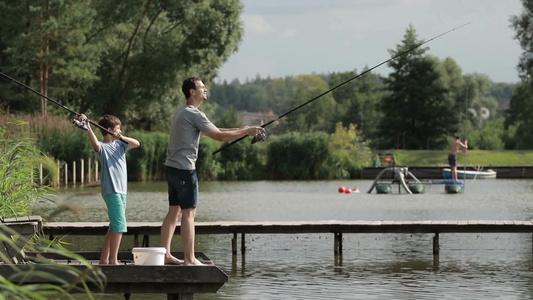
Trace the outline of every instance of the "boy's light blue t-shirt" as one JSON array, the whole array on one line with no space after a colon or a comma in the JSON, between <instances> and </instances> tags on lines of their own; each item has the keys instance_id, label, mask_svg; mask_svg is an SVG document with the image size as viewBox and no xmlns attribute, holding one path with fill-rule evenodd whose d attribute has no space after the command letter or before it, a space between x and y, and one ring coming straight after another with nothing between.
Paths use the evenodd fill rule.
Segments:
<instances>
[{"instance_id":1,"label":"boy's light blue t-shirt","mask_svg":"<svg viewBox=\"0 0 533 300\"><path fill-rule=\"evenodd\" d=\"M130 150L127 144L119 140L116 140L112 142L100 142L100 151L97 151L98 156L101 163L101 192L104 197L107 195L112 193L127 194L127 175L126 152Z\"/></svg>"}]
</instances>

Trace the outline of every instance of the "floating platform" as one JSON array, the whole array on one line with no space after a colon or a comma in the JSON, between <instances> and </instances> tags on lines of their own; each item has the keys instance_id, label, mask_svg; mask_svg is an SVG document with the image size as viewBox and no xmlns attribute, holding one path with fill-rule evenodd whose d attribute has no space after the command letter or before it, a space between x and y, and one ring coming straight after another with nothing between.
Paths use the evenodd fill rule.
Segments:
<instances>
[{"instance_id":1,"label":"floating platform","mask_svg":"<svg viewBox=\"0 0 533 300\"><path fill-rule=\"evenodd\" d=\"M392 194L392 185L397 183L398 187L398 192L401 193L401 187L409 194L420 194L425 192L425 188L423 183L419 180L409 171L407 167L389 167L384 169L378 174L370 188L367 193L371 193L375 189L377 194ZM392 180L389 181L382 179L389 176L392 176Z\"/></svg>"},{"instance_id":2,"label":"floating platform","mask_svg":"<svg viewBox=\"0 0 533 300\"><path fill-rule=\"evenodd\" d=\"M206 256L201 252L195 252L196 256L205 266L164 265L135 265L132 252L126 251L119 252L119 258L121 265L98 265L100 251L79 251L74 253L80 255L92 265L98 267L105 276L105 284L104 288L96 282L87 281L87 285L92 292L133 294L142 293L152 293L167 294L169 299L193 299L192 295L198 293L216 293L228 280L228 275L221 270ZM39 270L51 272L59 278L69 282L75 279L74 275L67 270L55 267L52 263L30 263L17 265L5 264L0 264L0 275L13 282L24 280L24 284L42 284L53 283L48 275L39 276ZM56 253L32 253L26 252L27 257L38 255L56 264L66 265L84 271L90 268L79 260L73 260ZM176 257L183 258L182 252L173 253ZM31 272L31 276L20 277L22 273Z\"/></svg>"}]
</instances>

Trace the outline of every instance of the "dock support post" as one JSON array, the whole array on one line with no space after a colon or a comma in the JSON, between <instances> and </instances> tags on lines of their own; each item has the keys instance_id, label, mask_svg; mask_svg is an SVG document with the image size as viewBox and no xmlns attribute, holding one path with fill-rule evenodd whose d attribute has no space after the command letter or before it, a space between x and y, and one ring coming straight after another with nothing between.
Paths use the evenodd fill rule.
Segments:
<instances>
[{"instance_id":1,"label":"dock support post","mask_svg":"<svg viewBox=\"0 0 533 300\"><path fill-rule=\"evenodd\" d=\"M237 233L235 233L233 234L232 243L232 254L235 255L237 254Z\"/></svg>"},{"instance_id":2,"label":"dock support post","mask_svg":"<svg viewBox=\"0 0 533 300\"><path fill-rule=\"evenodd\" d=\"M138 234L134 234L133 245L133 247L138 247L139 245L139 243Z\"/></svg>"},{"instance_id":3,"label":"dock support post","mask_svg":"<svg viewBox=\"0 0 533 300\"><path fill-rule=\"evenodd\" d=\"M167 294L167 300L193 300L193 294L184 293L182 294Z\"/></svg>"},{"instance_id":4,"label":"dock support post","mask_svg":"<svg viewBox=\"0 0 533 300\"><path fill-rule=\"evenodd\" d=\"M439 245L439 233L435 233L435 236L433 238L433 254L438 256L440 248Z\"/></svg>"},{"instance_id":5,"label":"dock support post","mask_svg":"<svg viewBox=\"0 0 533 300\"><path fill-rule=\"evenodd\" d=\"M342 255L342 233L334 233L334 254L337 255Z\"/></svg>"},{"instance_id":6,"label":"dock support post","mask_svg":"<svg viewBox=\"0 0 533 300\"><path fill-rule=\"evenodd\" d=\"M245 254L245 233L241 233L241 254Z\"/></svg>"},{"instance_id":7,"label":"dock support post","mask_svg":"<svg viewBox=\"0 0 533 300\"><path fill-rule=\"evenodd\" d=\"M149 235L143 235L142 247L150 247L149 239Z\"/></svg>"}]
</instances>

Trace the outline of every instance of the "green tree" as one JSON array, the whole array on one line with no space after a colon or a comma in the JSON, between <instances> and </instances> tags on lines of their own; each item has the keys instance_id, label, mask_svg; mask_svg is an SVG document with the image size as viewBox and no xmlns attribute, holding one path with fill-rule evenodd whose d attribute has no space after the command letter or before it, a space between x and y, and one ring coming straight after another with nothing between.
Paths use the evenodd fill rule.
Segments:
<instances>
[{"instance_id":1,"label":"green tree","mask_svg":"<svg viewBox=\"0 0 533 300\"><path fill-rule=\"evenodd\" d=\"M98 10L98 22L100 31L95 33L95 38L106 42L106 51L102 59L102 64L98 71L101 81L93 87L85 101L86 105L94 110L125 117L126 121L132 124L139 122L148 130L168 123L169 116L168 111L179 104L181 83L184 78L200 75L207 84L215 77L217 70L232 52L236 51L238 42L242 39L242 25L239 18L242 7L238 0L222 1L209 0L195 1L136 0L118 5L113 2L101 0L95 1L95 6ZM102 100L95 102L94 98Z\"/></svg>"},{"instance_id":2,"label":"green tree","mask_svg":"<svg viewBox=\"0 0 533 300\"><path fill-rule=\"evenodd\" d=\"M310 102L287 116L287 122L290 130L303 132L318 131L332 132L334 128L332 121L334 114L336 104L330 92L329 93L311 102ZM291 109L294 109L316 97L329 89L329 85L319 75L300 75L291 79Z\"/></svg>"},{"instance_id":3,"label":"green tree","mask_svg":"<svg viewBox=\"0 0 533 300\"><path fill-rule=\"evenodd\" d=\"M415 49L388 63L393 71L385 81L389 94L384 97L381 107L384 116L379 125L379 139L377 143L380 148L425 149L439 149L447 144L447 135L457 130L457 115L446 102L446 95L447 91L440 80L440 76L435 61L430 57L424 56L425 48L414 48L421 43L416 37L415 29L409 25L401 45L397 45L396 51L390 50L391 55L393 56L411 49Z\"/></svg>"},{"instance_id":4,"label":"green tree","mask_svg":"<svg viewBox=\"0 0 533 300\"><path fill-rule=\"evenodd\" d=\"M519 74L523 82L524 81L528 81L532 79L533 75L533 38L531 34L532 30L533 8L533 0L522 0L523 10L521 14L510 17L511 26L515 29L515 39L518 40L523 51L520 57L518 65Z\"/></svg>"},{"instance_id":5,"label":"green tree","mask_svg":"<svg viewBox=\"0 0 533 300\"><path fill-rule=\"evenodd\" d=\"M118 2L102 0L84 0L76 1L44 0L12 1L0 0L0 9L3 13L0 19L0 61L5 71L29 85L39 86L39 90L45 95L51 94L62 103L84 112L96 114L110 113L119 116L124 123L135 125L137 129L149 130L166 128L172 111L181 101L181 81L190 76L201 76L207 84L215 77L217 70L237 47L243 33L240 17L242 6L238 0L221 1L209 0L193 1L135 0ZM28 111L20 103L20 99L13 93L4 96L11 100L8 105Z\"/></svg>"},{"instance_id":6,"label":"green tree","mask_svg":"<svg viewBox=\"0 0 533 300\"><path fill-rule=\"evenodd\" d=\"M230 105L225 111L219 119L217 123L217 126L223 128L237 128L242 126L243 125L239 118L239 114L233 105Z\"/></svg>"},{"instance_id":7,"label":"green tree","mask_svg":"<svg viewBox=\"0 0 533 300\"><path fill-rule=\"evenodd\" d=\"M289 103L288 99L290 98L290 90L288 84L289 78L283 79L277 78L270 81L266 88L268 96L271 100L271 108L274 112L278 114L282 114L290 110Z\"/></svg>"},{"instance_id":8,"label":"green tree","mask_svg":"<svg viewBox=\"0 0 533 300\"><path fill-rule=\"evenodd\" d=\"M524 149L533 148L533 139L530 138L533 136L533 38L531 34L532 30L533 8L533 0L522 0L523 12L520 14L511 18L511 22L512 26L515 30L515 39L518 40L523 51L519 60L518 66L519 74L521 81L517 86L514 94L511 99L505 122L506 129L512 129L514 136L514 141L508 138L505 143L509 146L517 147L515 149Z\"/></svg>"},{"instance_id":9,"label":"green tree","mask_svg":"<svg viewBox=\"0 0 533 300\"><path fill-rule=\"evenodd\" d=\"M501 117L496 119L486 121L480 129L474 129L468 136L469 148L483 150L504 150L504 144L503 139L505 133L503 123L505 118Z\"/></svg>"},{"instance_id":10,"label":"green tree","mask_svg":"<svg viewBox=\"0 0 533 300\"><path fill-rule=\"evenodd\" d=\"M86 93L88 87L99 78L95 75L99 62L99 55L103 49L97 41L89 41L89 36L94 29L94 19L96 15L96 10L90 7L91 0L68 1L56 0L36 1L38 0L18 1L0 0L0 10L2 14L0 21L0 60L3 70L39 91L41 94L61 97L65 105L80 105L79 98ZM5 101L12 109L29 112L37 107L33 104L38 102L38 96L30 93L20 93L20 89L12 89L12 93L7 93ZM43 97L41 101L40 111L43 116L47 114L47 99Z\"/></svg>"},{"instance_id":11,"label":"green tree","mask_svg":"<svg viewBox=\"0 0 533 300\"><path fill-rule=\"evenodd\" d=\"M489 78L485 75L475 73L471 74L464 75L465 83L465 90L466 104L462 109L467 111L467 116L474 128L481 128L484 122L490 118L496 116L496 111L498 107L498 103L490 94L490 90L492 83ZM461 110L460 106L457 110Z\"/></svg>"},{"instance_id":12,"label":"green tree","mask_svg":"<svg viewBox=\"0 0 533 300\"><path fill-rule=\"evenodd\" d=\"M338 104L335 114L342 122L344 126L350 126L350 124L356 124L365 138L370 138L375 135L379 121L381 117L381 112L379 109L379 104L383 95L383 84L379 76L370 72L347 84L333 91L332 94L335 100ZM329 78L329 86L334 87L358 75L355 71L354 72L332 73Z\"/></svg>"},{"instance_id":13,"label":"green tree","mask_svg":"<svg viewBox=\"0 0 533 300\"><path fill-rule=\"evenodd\" d=\"M510 140L507 140L507 145L513 145L515 149L529 149L533 148L533 139L531 138L533 135L533 81L523 82L518 84L515 94L512 96L506 118L505 125L505 129L513 128L514 136L514 141Z\"/></svg>"}]
</instances>

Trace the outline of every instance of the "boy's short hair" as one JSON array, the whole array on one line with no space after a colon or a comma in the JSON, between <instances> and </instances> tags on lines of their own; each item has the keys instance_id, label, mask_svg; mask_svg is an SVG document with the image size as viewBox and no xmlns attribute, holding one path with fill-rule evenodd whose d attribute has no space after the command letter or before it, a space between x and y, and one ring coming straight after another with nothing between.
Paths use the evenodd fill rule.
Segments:
<instances>
[{"instance_id":1,"label":"boy's short hair","mask_svg":"<svg viewBox=\"0 0 533 300\"><path fill-rule=\"evenodd\" d=\"M190 96L190 89L196 89L196 83L197 81L201 81L203 80L199 77L191 77L184 80L182 86L182 91L186 99L188 99Z\"/></svg>"},{"instance_id":2,"label":"boy's short hair","mask_svg":"<svg viewBox=\"0 0 533 300\"><path fill-rule=\"evenodd\" d=\"M106 129L111 128L113 128L118 125L121 125L121 122L119 118L115 116L107 114L101 117L98 123L98 125L99 125ZM110 134L108 132L101 128L100 129L101 133L105 136L106 134Z\"/></svg>"}]
</instances>

